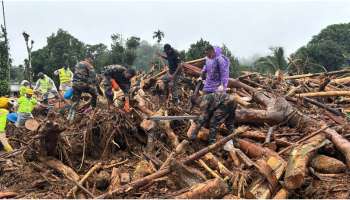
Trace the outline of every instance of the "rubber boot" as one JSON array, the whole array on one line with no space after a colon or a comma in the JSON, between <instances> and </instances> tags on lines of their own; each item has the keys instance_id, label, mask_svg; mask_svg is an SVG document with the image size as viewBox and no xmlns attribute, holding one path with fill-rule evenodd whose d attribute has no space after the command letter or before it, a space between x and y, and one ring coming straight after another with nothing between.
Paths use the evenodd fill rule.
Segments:
<instances>
[{"instance_id":1,"label":"rubber boot","mask_svg":"<svg viewBox=\"0 0 350 200\"><path fill-rule=\"evenodd\" d=\"M13 150L12 146L8 143L8 139L6 137L5 133L0 133L0 140L2 144L5 151L8 152L12 152Z\"/></svg>"}]
</instances>

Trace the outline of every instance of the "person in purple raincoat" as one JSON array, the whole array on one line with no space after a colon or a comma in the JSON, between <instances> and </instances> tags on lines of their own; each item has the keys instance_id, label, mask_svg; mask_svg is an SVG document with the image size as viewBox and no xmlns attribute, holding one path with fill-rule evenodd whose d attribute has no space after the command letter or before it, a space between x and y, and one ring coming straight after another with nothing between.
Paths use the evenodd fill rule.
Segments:
<instances>
[{"instance_id":1,"label":"person in purple raincoat","mask_svg":"<svg viewBox=\"0 0 350 200\"><path fill-rule=\"evenodd\" d=\"M220 47L216 47L210 46L205 50L207 55L205 64L202 70L202 78L206 77L204 84L203 91L208 94L208 93L221 92L225 92L228 84L229 76L229 67L230 63L227 57L224 56Z\"/></svg>"}]
</instances>

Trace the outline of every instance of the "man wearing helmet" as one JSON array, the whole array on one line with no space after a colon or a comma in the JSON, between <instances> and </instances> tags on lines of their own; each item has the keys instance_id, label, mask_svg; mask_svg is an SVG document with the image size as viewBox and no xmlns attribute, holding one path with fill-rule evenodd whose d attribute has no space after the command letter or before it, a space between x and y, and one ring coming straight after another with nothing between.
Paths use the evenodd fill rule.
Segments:
<instances>
[{"instance_id":1,"label":"man wearing helmet","mask_svg":"<svg viewBox=\"0 0 350 200\"><path fill-rule=\"evenodd\" d=\"M29 85L29 81L25 80L24 79L21 83L21 85L19 89L19 97L24 96L26 93L26 91L29 87L30 89Z\"/></svg>"},{"instance_id":2,"label":"man wearing helmet","mask_svg":"<svg viewBox=\"0 0 350 200\"><path fill-rule=\"evenodd\" d=\"M41 72L39 72L38 75L38 79L34 88L34 91L38 92L42 95L43 101L44 103L48 103L48 99L50 94L52 94L56 96L54 97L58 97L58 93L57 89L53 80L45 74Z\"/></svg>"},{"instance_id":3,"label":"man wearing helmet","mask_svg":"<svg viewBox=\"0 0 350 200\"><path fill-rule=\"evenodd\" d=\"M17 120L15 124L17 127L22 126L24 125L26 120L30 118L33 118L32 113L32 112L34 108L37 104L37 101L33 96L34 93L32 89L28 88L26 91L26 92L25 96L20 97L17 101L18 106L17 113Z\"/></svg>"}]
</instances>

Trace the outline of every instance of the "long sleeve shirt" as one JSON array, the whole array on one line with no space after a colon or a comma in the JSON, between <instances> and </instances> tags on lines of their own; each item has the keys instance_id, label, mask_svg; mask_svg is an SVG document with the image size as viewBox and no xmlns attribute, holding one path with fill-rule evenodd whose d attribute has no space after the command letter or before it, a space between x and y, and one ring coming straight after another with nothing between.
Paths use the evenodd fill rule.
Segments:
<instances>
[{"instance_id":1,"label":"long sleeve shirt","mask_svg":"<svg viewBox=\"0 0 350 200\"><path fill-rule=\"evenodd\" d=\"M224 58L219 47L215 47L215 58L211 59L207 57L206 60L205 64L201 72L206 74L206 79L205 81L203 90L208 93L212 93L217 91L218 87L222 84L226 90L228 82L229 78L229 61Z\"/></svg>"}]
</instances>

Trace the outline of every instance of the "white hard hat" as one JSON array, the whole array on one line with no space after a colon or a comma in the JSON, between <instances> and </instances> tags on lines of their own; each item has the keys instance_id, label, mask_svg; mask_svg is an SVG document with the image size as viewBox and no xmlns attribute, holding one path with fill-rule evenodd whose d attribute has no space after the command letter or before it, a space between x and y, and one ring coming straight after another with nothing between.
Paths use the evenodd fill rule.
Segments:
<instances>
[{"instance_id":1,"label":"white hard hat","mask_svg":"<svg viewBox=\"0 0 350 200\"><path fill-rule=\"evenodd\" d=\"M25 80L23 80L22 82L21 80L21 85L28 84L29 84L29 81Z\"/></svg>"}]
</instances>

